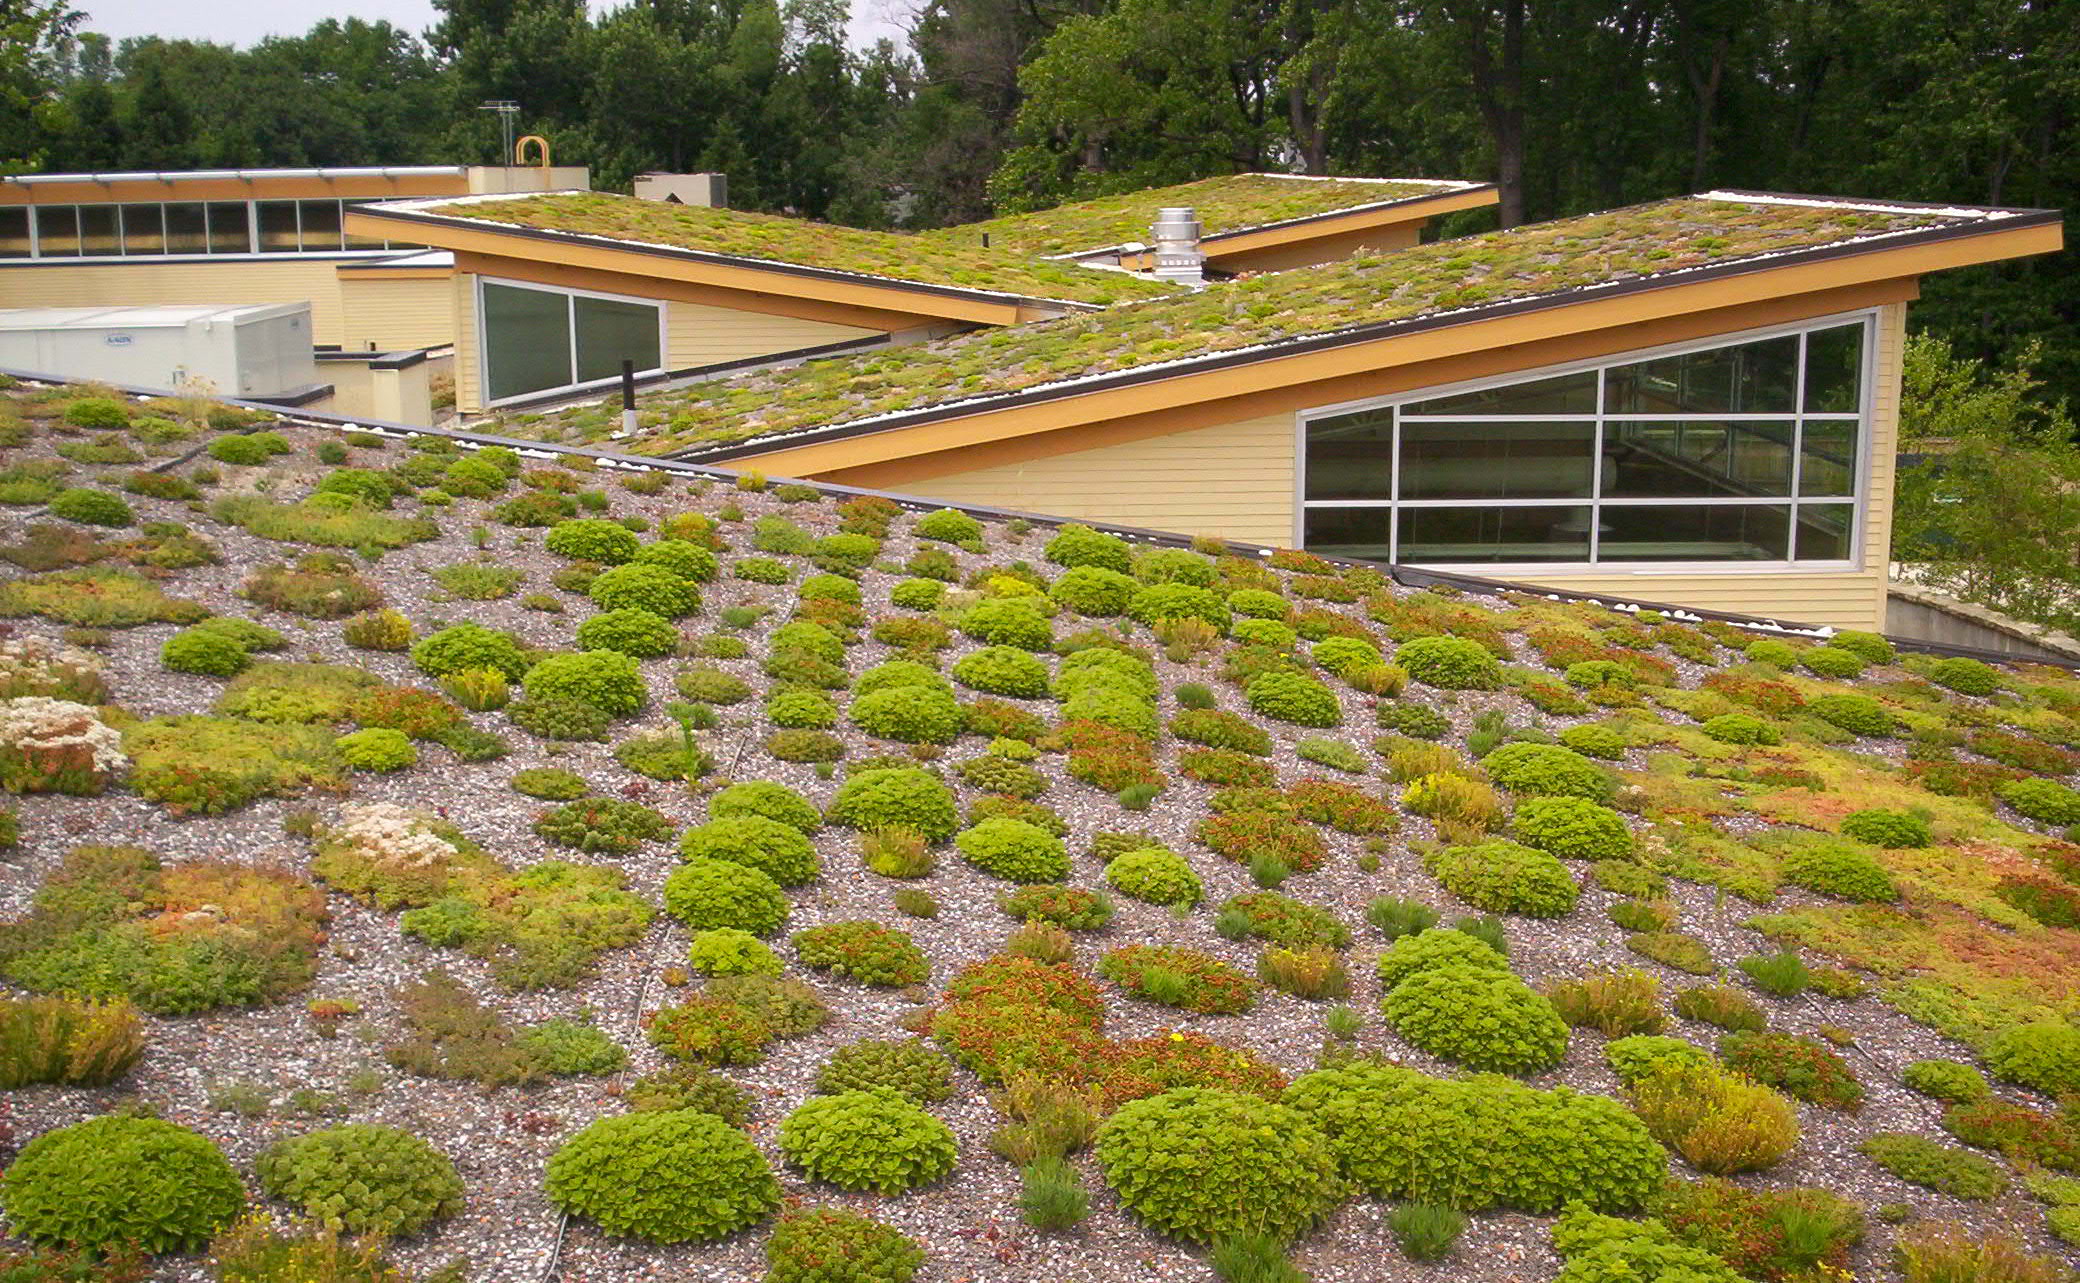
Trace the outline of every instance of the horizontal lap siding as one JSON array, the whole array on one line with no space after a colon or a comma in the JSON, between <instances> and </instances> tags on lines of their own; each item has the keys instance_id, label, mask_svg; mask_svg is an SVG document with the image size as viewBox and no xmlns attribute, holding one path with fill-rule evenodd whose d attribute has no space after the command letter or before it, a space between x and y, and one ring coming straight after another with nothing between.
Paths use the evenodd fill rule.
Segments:
<instances>
[{"instance_id":1,"label":"horizontal lap siding","mask_svg":"<svg viewBox=\"0 0 2080 1283\"><path fill-rule=\"evenodd\" d=\"M1294 471L1294 419L1282 414L1084 451L912 481L904 489L943 501L1020 509L1043 514L1283 546L1291 542Z\"/></svg>"},{"instance_id":2,"label":"horizontal lap siding","mask_svg":"<svg viewBox=\"0 0 2080 1283\"><path fill-rule=\"evenodd\" d=\"M476 275L457 273L449 286L456 318L454 372L458 412L466 415L482 410L476 311Z\"/></svg>"},{"instance_id":3,"label":"horizontal lap siding","mask_svg":"<svg viewBox=\"0 0 2080 1283\"><path fill-rule=\"evenodd\" d=\"M234 305L309 302L312 308L313 343L338 344L345 342L345 324L335 260L265 261L241 260L159 263L82 264L44 263L0 269L0 307L142 307L164 305Z\"/></svg>"},{"instance_id":4,"label":"horizontal lap siding","mask_svg":"<svg viewBox=\"0 0 2080 1283\"><path fill-rule=\"evenodd\" d=\"M340 286L345 318L344 346L349 349L375 348L389 351L443 346L456 341L457 315L452 278L357 279L351 274L341 277Z\"/></svg>"},{"instance_id":5,"label":"horizontal lap siding","mask_svg":"<svg viewBox=\"0 0 2080 1283\"><path fill-rule=\"evenodd\" d=\"M753 358L877 335L881 331L678 301L667 301L667 368L678 370Z\"/></svg>"}]
</instances>

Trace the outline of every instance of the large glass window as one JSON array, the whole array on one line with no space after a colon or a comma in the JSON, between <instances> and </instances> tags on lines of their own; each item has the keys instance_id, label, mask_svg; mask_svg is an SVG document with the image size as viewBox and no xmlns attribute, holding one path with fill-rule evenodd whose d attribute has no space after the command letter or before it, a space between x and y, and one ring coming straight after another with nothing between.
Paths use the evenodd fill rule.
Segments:
<instances>
[{"instance_id":1,"label":"large glass window","mask_svg":"<svg viewBox=\"0 0 2080 1283\"><path fill-rule=\"evenodd\" d=\"M495 402L539 392L618 377L624 360L632 360L638 373L653 373L662 366L660 334L661 305L638 300L617 299L484 281L479 291L484 349L484 384L487 401Z\"/></svg>"},{"instance_id":2,"label":"large glass window","mask_svg":"<svg viewBox=\"0 0 2080 1283\"><path fill-rule=\"evenodd\" d=\"M175 255L243 255L253 253L337 253L343 250L424 249L424 245L344 233L341 201L334 199L303 200L137 202L0 208L0 257L97 257ZM35 219L36 239L32 246L28 235L30 219Z\"/></svg>"},{"instance_id":3,"label":"large glass window","mask_svg":"<svg viewBox=\"0 0 2080 1283\"><path fill-rule=\"evenodd\" d=\"M31 256L31 244L29 228L29 209L24 206L0 207L0 258L26 258Z\"/></svg>"},{"instance_id":4,"label":"large glass window","mask_svg":"<svg viewBox=\"0 0 2080 1283\"><path fill-rule=\"evenodd\" d=\"M1311 549L1347 556L1421 564L1842 563L1857 558L1856 513L1865 423L1867 322L1858 320L1357 410L1306 419L1301 539Z\"/></svg>"},{"instance_id":5,"label":"large glass window","mask_svg":"<svg viewBox=\"0 0 2080 1283\"><path fill-rule=\"evenodd\" d=\"M127 255L156 255L165 253L164 207L159 204L125 204L120 207L123 244L123 252Z\"/></svg>"},{"instance_id":6,"label":"large glass window","mask_svg":"<svg viewBox=\"0 0 2080 1283\"><path fill-rule=\"evenodd\" d=\"M40 257L64 257L79 256L80 242L78 220L78 207L70 205L36 207L36 222L38 253Z\"/></svg>"}]
</instances>

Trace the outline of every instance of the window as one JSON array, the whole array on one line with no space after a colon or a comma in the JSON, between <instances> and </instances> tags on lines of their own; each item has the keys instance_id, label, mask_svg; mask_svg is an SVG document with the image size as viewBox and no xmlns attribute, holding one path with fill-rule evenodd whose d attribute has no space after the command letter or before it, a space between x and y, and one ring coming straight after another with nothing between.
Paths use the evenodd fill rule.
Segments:
<instances>
[{"instance_id":1,"label":"window","mask_svg":"<svg viewBox=\"0 0 2080 1283\"><path fill-rule=\"evenodd\" d=\"M38 255L42 257L65 257L78 256L80 252L79 230L76 205L38 206L35 211Z\"/></svg>"},{"instance_id":2,"label":"window","mask_svg":"<svg viewBox=\"0 0 2080 1283\"><path fill-rule=\"evenodd\" d=\"M1302 545L1324 553L1413 564L1554 565L1736 564L1821 565L1853 562L1866 419L1868 322L1859 319L1362 408L1303 416Z\"/></svg>"},{"instance_id":3,"label":"window","mask_svg":"<svg viewBox=\"0 0 2080 1283\"><path fill-rule=\"evenodd\" d=\"M31 256L31 245L29 229L29 208L24 206L0 207L0 258L26 258Z\"/></svg>"},{"instance_id":4,"label":"window","mask_svg":"<svg viewBox=\"0 0 2080 1283\"><path fill-rule=\"evenodd\" d=\"M80 205L56 205L0 209L0 258L337 253L346 250L422 250L423 245L344 233L340 199L299 200L142 202ZM33 243L28 233L32 217L37 231Z\"/></svg>"},{"instance_id":5,"label":"window","mask_svg":"<svg viewBox=\"0 0 2080 1283\"><path fill-rule=\"evenodd\" d=\"M623 360L632 360L638 373L655 372L662 367L662 305L646 301L578 293L483 280L479 287L486 401L496 402L549 390L619 378Z\"/></svg>"}]
</instances>

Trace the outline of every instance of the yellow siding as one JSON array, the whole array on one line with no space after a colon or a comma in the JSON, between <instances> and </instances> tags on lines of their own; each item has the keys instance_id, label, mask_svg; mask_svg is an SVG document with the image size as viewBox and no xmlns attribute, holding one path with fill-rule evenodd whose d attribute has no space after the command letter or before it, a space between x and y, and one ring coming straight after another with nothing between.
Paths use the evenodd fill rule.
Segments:
<instances>
[{"instance_id":1,"label":"yellow siding","mask_svg":"<svg viewBox=\"0 0 2080 1283\"><path fill-rule=\"evenodd\" d=\"M450 283L455 317L455 338L454 371L457 412L465 415L481 411L482 407L476 309L476 275L457 272Z\"/></svg>"},{"instance_id":2,"label":"yellow siding","mask_svg":"<svg viewBox=\"0 0 2080 1283\"><path fill-rule=\"evenodd\" d=\"M324 344L343 344L346 330L336 269L339 260L314 259L307 261L257 261L251 260L85 264L46 263L0 268L0 307L63 307L281 303L307 301L312 305L313 342Z\"/></svg>"},{"instance_id":3,"label":"yellow siding","mask_svg":"<svg viewBox=\"0 0 2080 1283\"><path fill-rule=\"evenodd\" d=\"M938 499L1282 546L1292 542L1295 420L1282 414L1068 454L916 481L903 488Z\"/></svg>"},{"instance_id":4,"label":"yellow siding","mask_svg":"<svg viewBox=\"0 0 2080 1283\"><path fill-rule=\"evenodd\" d=\"M1887 577L1904 335L1905 304L1889 304L1878 310L1865 537L1861 570L1836 573L1781 571L1759 574L1696 572L1677 574L1654 572L1537 577L1533 582L1578 592L1599 593L1838 627L1883 631L1887 596Z\"/></svg>"},{"instance_id":5,"label":"yellow siding","mask_svg":"<svg viewBox=\"0 0 2080 1283\"><path fill-rule=\"evenodd\" d=\"M444 346L456 340L457 314L452 281L446 278L400 278L364 277L352 272L340 274L339 285L344 318L342 346L350 350L371 348L387 351Z\"/></svg>"},{"instance_id":6,"label":"yellow siding","mask_svg":"<svg viewBox=\"0 0 2080 1283\"><path fill-rule=\"evenodd\" d=\"M676 370L740 360L873 336L881 331L679 301L667 301L667 368Z\"/></svg>"}]
</instances>

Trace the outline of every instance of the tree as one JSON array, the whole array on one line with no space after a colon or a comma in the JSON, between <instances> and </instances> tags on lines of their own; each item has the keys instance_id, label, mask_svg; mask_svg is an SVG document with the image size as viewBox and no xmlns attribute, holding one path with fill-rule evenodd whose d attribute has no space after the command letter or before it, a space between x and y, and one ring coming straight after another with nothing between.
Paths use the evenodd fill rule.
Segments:
<instances>
[{"instance_id":1,"label":"tree","mask_svg":"<svg viewBox=\"0 0 2080 1283\"><path fill-rule=\"evenodd\" d=\"M55 91L59 72L73 33L83 16L60 1L36 4L35 0L0 0L0 172L17 172L39 166L50 133L62 114L56 110Z\"/></svg>"}]
</instances>

